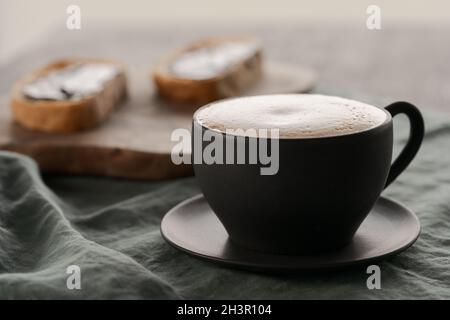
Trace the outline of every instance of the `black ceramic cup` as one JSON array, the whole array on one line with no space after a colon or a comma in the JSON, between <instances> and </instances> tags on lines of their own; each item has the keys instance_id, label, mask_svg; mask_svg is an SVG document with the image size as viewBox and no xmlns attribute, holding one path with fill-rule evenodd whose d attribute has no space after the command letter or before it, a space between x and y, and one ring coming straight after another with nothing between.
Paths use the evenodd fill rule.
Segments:
<instances>
[{"instance_id":1,"label":"black ceramic cup","mask_svg":"<svg viewBox=\"0 0 450 320\"><path fill-rule=\"evenodd\" d=\"M225 228L234 244L250 249L269 253L298 255L319 253L336 249L344 246L349 243L360 225L366 217L384 189L408 166L415 156L421 144L424 133L424 123L420 111L414 106L406 102L397 102L385 107L386 121L371 129L345 135L315 138L279 139L279 169L276 175L261 175L262 164L208 164L203 161L193 164L196 178L207 201ZM406 114L410 123L410 134L407 143L395 161L391 165L393 146L393 125L392 118L398 114ZM208 130L212 136L219 135L228 143L239 137L209 129L198 123L194 114L193 127L194 134L205 134ZM211 142L206 141L197 143L193 140L192 147L193 153L204 150ZM245 137L247 148L253 140L261 138Z\"/></svg>"}]
</instances>

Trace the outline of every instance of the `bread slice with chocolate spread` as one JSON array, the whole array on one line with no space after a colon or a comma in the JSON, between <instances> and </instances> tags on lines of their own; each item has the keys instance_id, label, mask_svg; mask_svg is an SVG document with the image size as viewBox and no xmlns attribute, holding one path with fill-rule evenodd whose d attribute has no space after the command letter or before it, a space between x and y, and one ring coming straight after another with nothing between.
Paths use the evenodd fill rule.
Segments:
<instances>
[{"instance_id":1,"label":"bread slice with chocolate spread","mask_svg":"<svg viewBox=\"0 0 450 320\"><path fill-rule=\"evenodd\" d=\"M89 59L63 59L51 63L46 66L27 75L22 79L16 82L11 93L11 107L13 116L16 122L29 129L50 133L70 133L94 127L105 121L113 110L126 96L126 78L124 68L120 63L113 61Z\"/></svg>"},{"instance_id":2,"label":"bread slice with chocolate spread","mask_svg":"<svg viewBox=\"0 0 450 320\"><path fill-rule=\"evenodd\" d=\"M224 37L204 39L194 43L163 58L154 71L153 76L159 94L168 99L175 102L201 105L215 100L239 95L259 80L262 75L262 47L259 41L250 37Z\"/></svg>"}]
</instances>

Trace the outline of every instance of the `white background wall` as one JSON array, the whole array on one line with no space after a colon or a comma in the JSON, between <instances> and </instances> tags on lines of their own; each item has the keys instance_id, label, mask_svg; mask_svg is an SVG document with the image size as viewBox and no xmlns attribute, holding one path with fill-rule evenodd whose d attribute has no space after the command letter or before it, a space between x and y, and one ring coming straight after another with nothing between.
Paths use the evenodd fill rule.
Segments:
<instances>
[{"instance_id":1,"label":"white background wall","mask_svg":"<svg viewBox=\"0 0 450 320\"><path fill-rule=\"evenodd\" d=\"M367 17L366 8L373 3L381 7L383 20L399 23L450 24L450 0L348 0L334 1L314 0L310 1L296 0L151 0L0 0L0 63L5 62L16 53L26 49L34 44L52 28L65 27L66 11L67 5L74 4L81 6L82 24L128 24L145 26L175 24L180 25L187 24L230 23L237 24L302 23L306 22L331 23L364 23Z\"/></svg>"}]
</instances>

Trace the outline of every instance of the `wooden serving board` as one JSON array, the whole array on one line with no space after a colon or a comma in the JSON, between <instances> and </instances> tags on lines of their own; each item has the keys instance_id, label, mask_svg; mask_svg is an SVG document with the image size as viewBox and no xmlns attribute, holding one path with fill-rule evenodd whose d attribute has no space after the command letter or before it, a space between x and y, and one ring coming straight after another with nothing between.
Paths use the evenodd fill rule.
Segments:
<instances>
[{"instance_id":1,"label":"wooden serving board","mask_svg":"<svg viewBox=\"0 0 450 320\"><path fill-rule=\"evenodd\" d=\"M128 82L129 96L128 101L119 107L104 124L95 129L68 135L56 135L37 132L26 129L13 122L11 117L8 97L0 97L0 149L12 151L28 155L37 161L42 171L75 174L85 174L138 179L157 180L192 175L191 165L174 165L170 156L172 148L178 143L170 140L171 133L178 128L185 128L190 130L193 107L171 104L156 96L149 75L145 80L136 68L128 74ZM311 90L317 78L312 71L304 67L271 63L267 63L263 80L244 95L250 95L276 93L299 93ZM190 149L184 151L190 154Z\"/></svg>"}]
</instances>

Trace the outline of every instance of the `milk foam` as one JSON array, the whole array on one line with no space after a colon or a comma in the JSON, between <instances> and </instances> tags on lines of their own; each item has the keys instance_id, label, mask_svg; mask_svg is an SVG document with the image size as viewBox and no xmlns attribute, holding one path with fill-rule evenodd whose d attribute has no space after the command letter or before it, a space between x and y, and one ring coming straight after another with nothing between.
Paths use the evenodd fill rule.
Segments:
<instances>
[{"instance_id":1,"label":"milk foam","mask_svg":"<svg viewBox=\"0 0 450 320\"><path fill-rule=\"evenodd\" d=\"M383 123L387 117L386 113L377 107L356 101L330 96L303 94L288 94L286 95L271 95L247 97L225 100L213 103L198 111L195 116L197 121L202 125L208 128L224 132L228 129L279 129L279 137L284 138L309 138L345 135L371 129Z\"/></svg>"}]
</instances>

